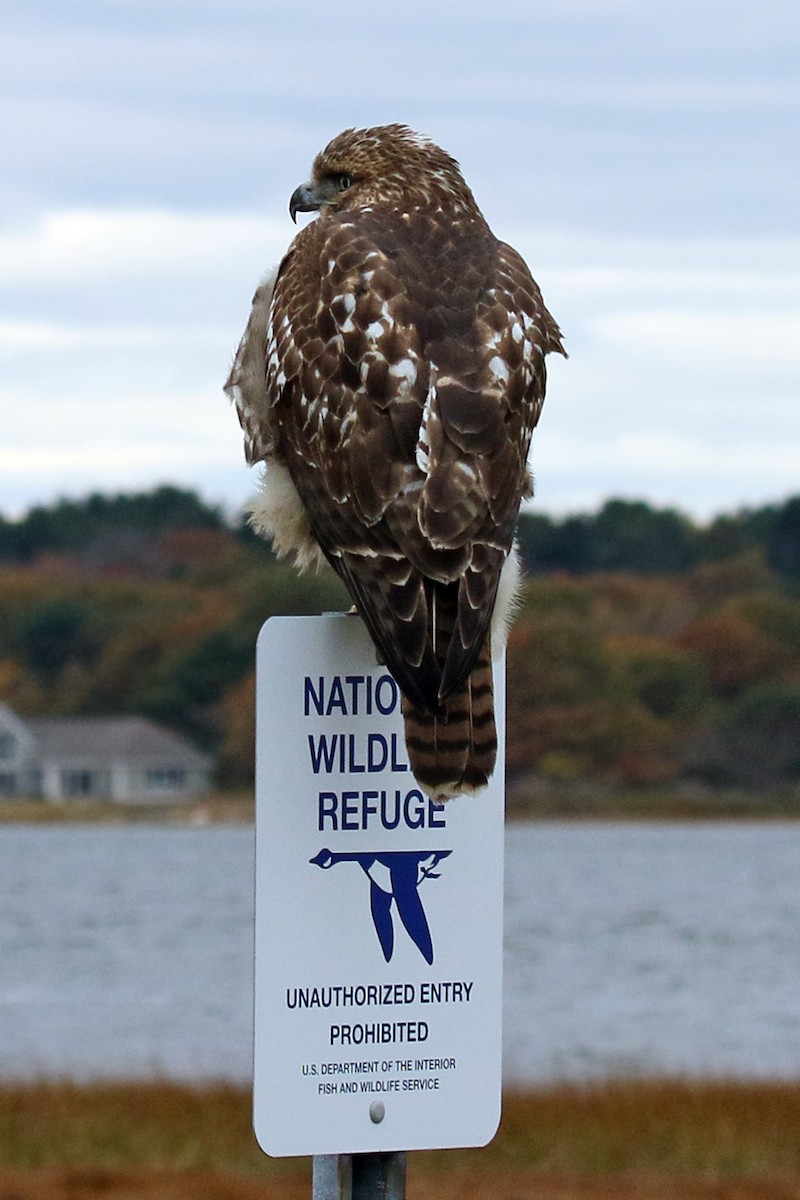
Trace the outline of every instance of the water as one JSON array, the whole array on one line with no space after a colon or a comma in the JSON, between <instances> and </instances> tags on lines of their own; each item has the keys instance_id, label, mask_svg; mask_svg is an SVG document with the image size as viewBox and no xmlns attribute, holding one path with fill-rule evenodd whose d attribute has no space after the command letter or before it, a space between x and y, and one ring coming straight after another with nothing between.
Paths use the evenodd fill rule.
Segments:
<instances>
[{"instance_id":1,"label":"water","mask_svg":"<svg viewBox=\"0 0 800 1200\"><path fill-rule=\"evenodd\" d=\"M66 1075L80 1079L103 1076L246 1079L250 1071L252 1003L253 830L218 826L207 829L15 827L0 827L0 874L4 899L0 916L0 1076Z\"/></svg>"},{"instance_id":2,"label":"water","mask_svg":"<svg viewBox=\"0 0 800 1200\"><path fill-rule=\"evenodd\" d=\"M514 825L507 832L505 1076L516 1083L597 1078L626 1072L800 1078L800 824L636 824ZM253 836L250 828L70 827L0 826L0 1077L52 1076L249 1079L251 1064Z\"/></svg>"},{"instance_id":3,"label":"water","mask_svg":"<svg viewBox=\"0 0 800 1200\"><path fill-rule=\"evenodd\" d=\"M589 1078L629 1072L800 1078L800 824L527 826L511 830L507 844L505 1077L525 1081L558 1078Z\"/></svg>"}]
</instances>

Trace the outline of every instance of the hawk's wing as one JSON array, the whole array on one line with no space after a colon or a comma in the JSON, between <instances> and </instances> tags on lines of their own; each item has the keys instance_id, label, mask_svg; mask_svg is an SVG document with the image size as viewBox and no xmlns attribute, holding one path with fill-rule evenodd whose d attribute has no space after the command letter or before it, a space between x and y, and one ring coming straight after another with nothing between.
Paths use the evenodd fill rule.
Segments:
<instances>
[{"instance_id":1,"label":"hawk's wing","mask_svg":"<svg viewBox=\"0 0 800 1200\"><path fill-rule=\"evenodd\" d=\"M484 642L502 566L509 549L521 498L530 490L526 456L545 388L544 353L559 346L558 333L524 264L515 251L496 240L482 220L458 223L422 210L408 217L345 212L311 224L297 236L277 275L267 331L265 433L254 434L287 467L323 552L345 581L386 662L410 700L431 710L467 676Z\"/></svg>"}]
</instances>

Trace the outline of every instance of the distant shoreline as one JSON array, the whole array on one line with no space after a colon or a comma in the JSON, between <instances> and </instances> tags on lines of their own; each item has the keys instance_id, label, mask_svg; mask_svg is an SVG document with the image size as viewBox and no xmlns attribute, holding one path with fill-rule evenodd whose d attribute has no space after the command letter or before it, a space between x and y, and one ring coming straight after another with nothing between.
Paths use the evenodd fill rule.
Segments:
<instances>
[{"instance_id":1,"label":"distant shoreline","mask_svg":"<svg viewBox=\"0 0 800 1200\"><path fill-rule=\"evenodd\" d=\"M531 784L512 783L507 790L506 821L732 821L800 820L800 791L769 794L707 788L618 789L603 785L562 786L538 781ZM200 827L221 824L248 825L254 822L254 797L252 792L218 792L183 803L134 805L82 800L56 804L39 800L0 800L0 824L146 824Z\"/></svg>"},{"instance_id":2,"label":"distant shoreline","mask_svg":"<svg viewBox=\"0 0 800 1200\"><path fill-rule=\"evenodd\" d=\"M586 782L565 784L539 779L528 779L507 785L506 817L511 820L606 820L665 821L800 820L800 788L763 792L741 789L708 787L700 784L672 784L661 787L617 787L607 784Z\"/></svg>"}]
</instances>

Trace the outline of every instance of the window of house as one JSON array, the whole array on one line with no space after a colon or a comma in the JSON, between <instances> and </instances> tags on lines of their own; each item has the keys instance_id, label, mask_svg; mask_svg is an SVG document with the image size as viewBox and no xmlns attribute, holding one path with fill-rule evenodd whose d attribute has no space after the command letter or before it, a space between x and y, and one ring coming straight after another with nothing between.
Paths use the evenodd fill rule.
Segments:
<instances>
[{"instance_id":1,"label":"window of house","mask_svg":"<svg viewBox=\"0 0 800 1200\"><path fill-rule=\"evenodd\" d=\"M62 794L67 797L91 796L96 790L94 786L95 777L93 772L89 770L65 770L62 774Z\"/></svg>"},{"instance_id":2,"label":"window of house","mask_svg":"<svg viewBox=\"0 0 800 1200\"><path fill-rule=\"evenodd\" d=\"M180 790L186 786L186 769L174 768L152 768L147 771L146 777L148 789L163 791L170 790Z\"/></svg>"}]
</instances>

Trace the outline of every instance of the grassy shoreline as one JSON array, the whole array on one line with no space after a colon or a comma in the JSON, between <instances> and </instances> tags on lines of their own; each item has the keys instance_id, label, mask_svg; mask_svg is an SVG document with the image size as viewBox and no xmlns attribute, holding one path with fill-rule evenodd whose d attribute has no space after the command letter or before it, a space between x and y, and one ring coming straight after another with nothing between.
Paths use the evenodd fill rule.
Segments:
<instances>
[{"instance_id":1,"label":"grassy shoreline","mask_svg":"<svg viewBox=\"0 0 800 1200\"><path fill-rule=\"evenodd\" d=\"M534 1172L573 1172L592 1176L635 1172L716 1177L773 1174L800 1178L800 1082L669 1079L620 1079L588 1084L559 1084L523 1092L514 1090L505 1093L500 1131L487 1148L415 1153L414 1162L429 1171L457 1163L466 1170L521 1168ZM303 1159L272 1160L257 1148L250 1128L250 1088L222 1082L195 1085L167 1082L102 1082L83 1084L51 1079L30 1082L0 1083L0 1164L20 1168L84 1164L120 1167L186 1167L263 1174L294 1174L304 1169Z\"/></svg>"},{"instance_id":2,"label":"grassy shoreline","mask_svg":"<svg viewBox=\"0 0 800 1200\"><path fill-rule=\"evenodd\" d=\"M563 1085L506 1094L500 1131L485 1149L413 1153L409 1159L409 1198L432 1195L506 1197L711 1197L800 1197L800 1081L778 1082L629 1079L578 1086ZM250 1130L250 1089L221 1083L193 1086L163 1082L77 1084L54 1081L0 1084L0 1196L27 1196L26 1179L37 1196L310 1196L309 1159L270 1160L258 1150ZM164 1179L185 1183L187 1191L166 1189ZM98 1186L74 1188L77 1176ZM214 1179L208 1191L199 1182ZM119 1192L110 1184L121 1180Z\"/></svg>"}]
</instances>

